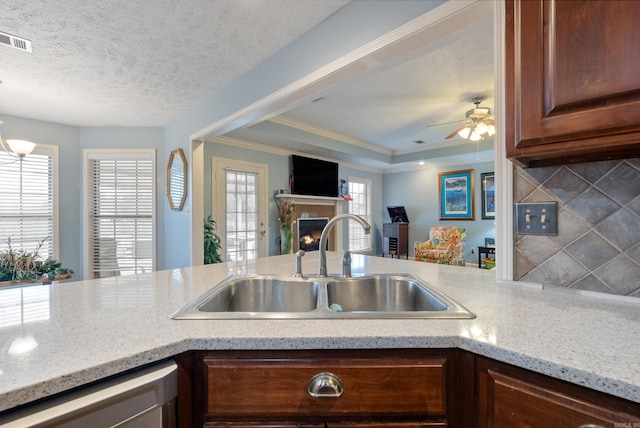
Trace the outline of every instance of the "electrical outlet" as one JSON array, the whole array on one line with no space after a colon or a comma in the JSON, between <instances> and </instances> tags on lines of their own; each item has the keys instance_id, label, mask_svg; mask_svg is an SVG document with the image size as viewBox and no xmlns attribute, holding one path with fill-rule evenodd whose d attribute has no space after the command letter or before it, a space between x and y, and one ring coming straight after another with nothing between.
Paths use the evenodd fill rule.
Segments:
<instances>
[{"instance_id":1,"label":"electrical outlet","mask_svg":"<svg viewBox=\"0 0 640 428\"><path fill-rule=\"evenodd\" d=\"M516 234L558 235L558 229L557 202L542 202L538 203L515 203L516 219Z\"/></svg>"}]
</instances>

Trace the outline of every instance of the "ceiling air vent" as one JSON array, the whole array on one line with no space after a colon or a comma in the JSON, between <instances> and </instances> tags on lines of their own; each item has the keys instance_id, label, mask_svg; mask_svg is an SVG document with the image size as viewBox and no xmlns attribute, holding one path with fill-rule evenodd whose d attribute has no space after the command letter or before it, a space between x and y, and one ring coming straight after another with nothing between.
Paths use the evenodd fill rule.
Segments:
<instances>
[{"instance_id":1,"label":"ceiling air vent","mask_svg":"<svg viewBox=\"0 0 640 428\"><path fill-rule=\"evenodd\" d=\"M32 49L31 41L26 39L20 38L6 33L0 32L0 43L17 49L31 53Z\"/></svg>"}]
</instances>

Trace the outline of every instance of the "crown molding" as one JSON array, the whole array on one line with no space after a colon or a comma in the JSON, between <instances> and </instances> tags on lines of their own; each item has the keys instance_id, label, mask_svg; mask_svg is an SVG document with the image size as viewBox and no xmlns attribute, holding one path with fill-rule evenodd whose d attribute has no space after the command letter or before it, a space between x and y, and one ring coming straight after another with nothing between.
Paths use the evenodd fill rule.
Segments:
<instances>
[{"instance_id":1,"label":"crown molding","mask_svg":"<svg viewBox=\"0 0 640 428\"><path fill-rule=\"evenodd\" d=\"M236 138L220 136L207 141L215 143L223 144L262 152L284 156L296 155L309 157L310 156L319 159L332 162L336 162L343 167L383 174L386 169L370 167L343 161L316 155L311 155L308 153L289 150Z\"/></svg>"},{"instance_id":2,"label":"crown molding","mask_svg":"<svg viewBox=\"0 0 640 428\"><path fill-rule=\"evenodd\" d=\"M330 139L359 147L386 155L391 156L395 154L394 150L388 149L374 144L374 143L320 127L282 115L278 115L267 120L285 126L296 129L316 135Z\"/></svg>"}]
</instances>

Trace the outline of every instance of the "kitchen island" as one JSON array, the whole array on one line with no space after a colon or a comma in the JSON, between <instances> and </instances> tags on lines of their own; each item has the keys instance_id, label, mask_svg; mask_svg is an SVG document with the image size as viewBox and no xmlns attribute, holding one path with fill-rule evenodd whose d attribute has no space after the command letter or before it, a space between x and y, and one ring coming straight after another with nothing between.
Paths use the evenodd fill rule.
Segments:
<instances>
[{"instance_id":1,"label":"kitchen island","mask_svg":"<svg viewBox=\"0 0 640 428\"><path fill-rule=\"evenodd\" d=\"M444 320L399 319L329 320L172 320L169 315L229 275L294 273L294 255L263 258L253 262L235 262L95 280L0 289L0 342L2 349L0 360L0 410L5 410L191 350L267 350L457 348L635 402L640 404L640 339L640 303L638 299L591 295L530 284L497 283L491 271L360 255L353 255L353 273L407 273L416 276L462 304L477 315L476 319ZM318 273L318 253L305 255L303 272L310 275ZM329 274L340 272L340 253L330 251L327 255Z\"/></svg>"}]
</instances>

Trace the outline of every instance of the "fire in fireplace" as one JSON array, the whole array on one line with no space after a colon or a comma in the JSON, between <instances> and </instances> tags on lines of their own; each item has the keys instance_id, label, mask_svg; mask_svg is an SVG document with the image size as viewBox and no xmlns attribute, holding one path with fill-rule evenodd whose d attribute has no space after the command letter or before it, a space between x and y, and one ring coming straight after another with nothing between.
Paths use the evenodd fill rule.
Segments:
<instances>
[{"instance_id":1,"label":"fire in fireplace","mask_svg":"<svg viewBox=\"0 0 640 428\"><path fill-rule=\"evenodd\" d=\"M319 243L322 231L327 224L329 220L328 218L298 218L297 221L298 227L299 249L306 251L315 251L319 250Z\"/></svg>"}]
</instances>

